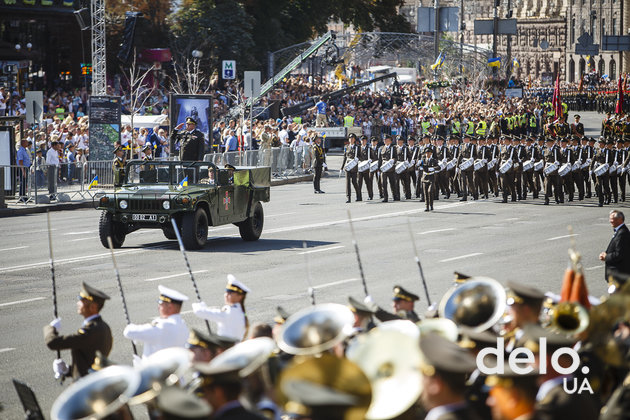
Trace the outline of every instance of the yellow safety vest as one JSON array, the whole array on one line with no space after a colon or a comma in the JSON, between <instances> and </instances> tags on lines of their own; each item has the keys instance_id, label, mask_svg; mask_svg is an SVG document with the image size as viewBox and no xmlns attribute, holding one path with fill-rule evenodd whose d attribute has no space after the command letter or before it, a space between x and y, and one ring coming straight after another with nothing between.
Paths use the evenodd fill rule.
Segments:
<instances>
[{"instance_id":1,"label":"yellow safety vest","mask_svg":"<svg viewBox=\"0 0 630 420\"><path fill-rule=\"evenodd\" d=\"M508 130L512 130L513 128L514 121L513 117L507 117L506 120L507 120L507 124Z\"/></svg>"},{"instance_id":2,"label":"yellow safety vest","mask_svg":"<svg viewBox=\"0 0 630 420\"><path fill-rule=\"evenodd\" d=\"M422 130L422 134L423 134L427 133L430 126L431 124L429 123L431 122L425 121L421 123Z\"/></svg>"},{"instance_id":3,"label":"yellow safety vest","mask_svg":"<svg viewBox=\"0 0 630 420\"><path fill-rule=\"evenodd\" d=\"M537 123L537 121L535 115L531 115L533 116L530 116L530 127L536 127Z\"/></svg>"},{"instance_id":4,"label":"yellow safety vest","mask_svg":"<svg viewBox=\"0 0 630 420\"><path fill-rule=\"evenodd\" d=\"M460 125L461 125L460 121L455 121L453 124L452 133L455 134L459 134L460 132Z\"/></svg>"},{"instance_id":5,"label":"yellow safety vest","mask_svg":"<svg viewBox=\"0 0 630 420\"><path fill-rule=\"evenodd\" d=\"M467 134L472 135L474 132L474 123L471 121L468 122L468 127L466 133Z\"/></svg>"},{"instance_id":6,"label":"yellow safety vest","mask_svg":"<svg viewBox=\"0 0 630 420\"><path fill-rule=\"evenodd\" d=\"M487 126L486 122L482 120L482 121L479 122L479 126L481 126L477 128L476 133L478 135L485 136L486 132Z\"/></svg>"},{"instance_id":7,"label":"yellow safety vest","mask_svg":"<svg viewBox=\"0 0 630 420\"><path fill-rule=\"evenodd\" d=\"M344 127L352 127L354 124L354 117L350 116L345 116L344 119Z\"/></svg>"}]
</instances>

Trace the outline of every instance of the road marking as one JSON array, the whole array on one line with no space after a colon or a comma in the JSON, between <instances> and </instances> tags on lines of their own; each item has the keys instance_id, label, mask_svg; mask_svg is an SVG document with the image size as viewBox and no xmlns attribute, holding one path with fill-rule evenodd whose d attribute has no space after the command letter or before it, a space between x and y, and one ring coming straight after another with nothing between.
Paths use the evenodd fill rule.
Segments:
<instances>
[{"instance_id":1,"label":"road marking","mask_svg":"<svg viewBox=\"0 0 630 420\"><path fill-rule=\"evenodd\" d=\"M3 251L17 250L22 249L28 248L28 246L18 246L20 247L16 247L0 249L0 252Z\"/></svg>"},{"instance_id":2,"label":"road marking","mask_svg":"<svg viewBox=\"0 0 630 420\"><path fill-rule=\"evenodd\" d=\"M436 233L455 230L455 228L447 228L443 229L431 230L427 231L418 233L420 235L424 235L432 233Z\"/></svg>"},{"instance_id":3,"label":"road marking","mask_svg":"<svg viewBox=\"0 0 630 420\"><path fill-rule=\"evenodd\" d=\"M297 214L294 212L290 212L288 213L284 213L271 215L265 216L268 217L275 217L288 215Z\"/></svg>"},{"instance_id":4,"label":"road marking","mask_svg":"<svg viewBox=\"0 0 630 420\"><path fill-rule=\"evenodd\" d=\"M109 252L105 253L83 256L54 260L55 266L74 263L89 260L107 258L111 258L111 254ZM48 260L43 262L35 263L4 268L0 268L0 273L5 272L9 272L41 267L47 266L51 263ZM169 244L160 246L151 247L135 249L130 249L115 251L115 255L138 253L153 250L164 249L173 246Z\"/></svg>"},{"instance_id":5,"label":"road marking","mask_svg":"<svg viewBox=\"0 0 630 420\"><path fill-rule=\"evenodd\" d=\"M588 271L595 270L601 268L605 267L603 266L605 265L600 265L596 266L586 268L584 269Z\"/></svg>"},{"instance_id":6,"label":"road marking","mask_svg":"<svg viewBox=\"0 0 630 420\"><path fill-rule=\"evenodd\" d=\"M86 238L81 238L69 240L68 242L74 242L88 240L93 240L96 238L94 237L88 237Z\"/></svg>"},{"instance_id":7,"label":"road marking","mask_svg":"<svg viewBox=\"0 0 630 420\"><path fill-rule=\"evenodd\" d=\"M12 351L16 349L14 348L2 348L1 350L0 348L0 353L1 353Z\"/></svg>"},{"instance_id":8,"label":"road marking","mask_svg":"<svg viewBox=\"0 0 630 420\"><path fill-rule=\"evenodd\" d=\"M456 257L449 258L438 261L440 262L448 262L463 259L480 255L484 254L482 253L470 253L472 254L468 254Z\"/></svg>"},{"instance_id":9,"label":"road marking","mask_svg":"<svg viewBox=\"0 0 630 420\"><path fill-rule=\"evenodd\" d=\"M578 234L567 234L569 235L565 235L549 238L545 240L550 241L551 241L560 239L574 237L580 235Z\"/></svg>"},{"instance_id":10,"label":"road marking","mask_svg":"<svg viewBox=\"0 0 630 420\"><path fill-rule=\"evenodd\" d=\"M350 279L342 280L334 282L327 283L319 285L313 286L314 289L320 289L339 285L351 282L357 281L359 279L353 278Z\"/></svg>"},{"instance_id":11,"label":"road marking","mask_svg":"<svg viewBox=\"0 0 630 420\"><path fill-rule=\"evenodd\" d=\"M174 274L172 275L154 278L143 280L146 282L150 282L155 281L168 279L177 277L189 275L189 274L190 273L186 272L184 273ZM194 271L191 273L196 274L205 273L209 271L207 270L197 270L199 271Z\"/></svg>"},{"instance_id":12,"label":"road marking","mask_svg":"<svg viewBox=\"0 0 630 420\"><path fill-rule=\"evenodd\" d=\"M304 225L300 225L266 230L263 232L267 235L270 234L287 232L308 229L312 229L326 227L339 224L348 224L348 218L338 220L322 222ZM380 214L355 218L352 219L353 222L357 222L375 220L390 217L410 215L424 212L424 210L419 208L419 209ZM436 210L440 210L475 204L474 200L467 202L463 202L453 203L442 206L436 207Z\"/></svg>"},{"instance_id":13,"label":"road marking","mask_svg":"<svg viewBox=\"0 0 630 420\"><path fill-rule=\"evenodd\" d=\"M344 245L337 245L339 246L334 246L326 248L315 249L307 251L299 252L298 255L301 255L313 253L328 251L345 247Z\"/></svg>"},{"instance_id":14,"label":"road marking","mask_svg":"<svg viewBox=\"0 0 630 420\"><path fill-rule=\"evenodd\" d=\"M513 217L515 218L510 218L504 220L506 221L515 221L521 219L517 217Z\"/></svg>"},{"instance_id":15,"label":"road marking","mask_svg":"<svg viewBox=\"0 0 630 420\"><path fill-rule=\"evenodd\" d=\"M0 304L0 307L2 307L14 305L23 303L27 303L37 301L47 299L44 297L36 297L38 298L34 298L16 301L4 303Z\"/></svg>"},{"instance_id":16,"label":"road marking","mask_svg":"<svg viewBox=\"0 0 630 420\"><path fill-rule=\"evenodd\" d=\"M62 234L65 236L72 235L78 235L89 234L96 233L96 231L85 231L81 232L70 232Z\"/></svg>"}]
</instances>

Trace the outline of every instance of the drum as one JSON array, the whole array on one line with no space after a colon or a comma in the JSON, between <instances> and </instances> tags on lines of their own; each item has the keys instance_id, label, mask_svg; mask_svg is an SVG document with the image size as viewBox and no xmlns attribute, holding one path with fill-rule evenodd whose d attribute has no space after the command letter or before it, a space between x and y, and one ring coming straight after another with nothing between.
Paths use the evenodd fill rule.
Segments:
<instances>
[{"instance_id":1,"label":"drum","mask_svg":"<svg viewBox=\"0 0 630 420\"><path fill-rule=\"evenodd\" d=\"M590 166L592 161L590 160L592 159L587 159L586 162L582 163L581 168L582 169L588 169Z\"/></svg>"},{"instance_id":2,"label":"drum","mask_svg":"<svg viewBox=\"0 0 630 420\"><path fill-rule=\"evenodd\" d=\"M409 168L410 164L407 160L396 163L395 172L398 174L400 174L404 172Z\"/></svg>"},{"instance_id":3,"label":"drum","mask_svg":"<svg viewBox=\"0 0 630 420\"><path fill-rule=\"evenodd\" d=\"M355 158L347 163L344 168L345 171L349 172L351 171L358 166L359 162L359 161L358 157L355 157Z\"/></svg>"},{"instance_id":4,"label":"drum","mask_svg":"<svg viewBox=\"0 0 630 420\"><path fill-rule=\"evenodd\" d=\"M359 163L358 167L358 171L361 172L365 172L369 170L371 164L369 160L367 160Z\"/></svg>"},{"instance_id":5,"label":"drum","mask_svg":"<svg viewBox=\"0 0 630 420\"><path fill-rule=\"evenodd\" d=\"M474 158L470 158L465 160L459 165L459 167L461 171L465 171L473 167L474 163Z\"/></svg>"},{"instance_id":6,"label":"drum","mask_svg":"<svg viewBox=\"0 0 630 420\"><path fill-rule=\"evenodd\" d=\"M499 169L500 174L504 174L511 170L513 165L513 161L510 159L509 159L501 165Z\"/></svg>"},{"instance_id":7,"label":"drum","mask_svg":"<svg viewBox=\"0 0 630 420\"><path fill-rule=\"evenodd\" d=\"M481 159L476 159L474 163L474 171L477 171L483 168L484 168L486 163Z\"/></svg>"},{"instance_id":8,"label":"drum","mask_svg":"<svg viewBox=\"0 0 630 420\"><path fill-rule=\"evenodd\" d=\"M369 168L370 172L375 172L379 169L379 165L378 161L374 161L370 163Z\"/></svg>"},{"instance_id":9,"label":"drum","mask_svg":"<svg viewBox=\"0 0 630 420\"><path fill-rule=\"evenodd\" d=\"M612 175L616 173L617 171L617 165L616 163L612 163L614 164L609 167L609 174Z\"/></svg>"},{"instance_id":10,"label":"drum","mask_svg":"<svg viewBox=\"0 0 630 420\"><path fill-rule=\"evenodd\" d=\"M439 169L438 171L440 172L446 169L447 167L447 163L444 161L439 161Z\"/></svg>"},{"instance_id":11,"label":"drum","mask_svg":"<svg viewBox=\"0 0 630 420\"><path fill-rule=\"evenodd\" d=\"M623 166L619 165L617 168L617 175L621 176L624 172L625 168Z\"/></svg>"},{"instance_id":12,"label":"drum","mask_svg":"<svg viewBox=\"0 0 630 420\"><path fill-rule=\"evenodd\" d=\"M565 163L559 168L558 173L561 177L565 177L567 175L571 172L572 166L570 163Z\"/></svg>"},{"instance_id":13,"label":"drum","mask_svg":"<svg viewBox=\"0 0 630 420\"><path fill-rule=\"evenodd\" d=\"M534 163L534 171L536 172L540 172L544 167L544 162L545 161L541 160Z\"/></svg>"},{"instance_id":14,"label":"drum","mask_svg":"<svg viewBox=\"0 0 630 420\"><path fill-rule=\"evenodd\" d=\"M572 167L572 171L579 171L581 169L582 165L581 160L580 162L579 160L575 162Z\"/></svg>"},{"instance_id":15,"label":"drum","mask_svg":"<svg viewBox=\"0 0 630 420\"><path fill-rule=\"evenodd\" d=\"M456 160L457 159L451 159L451 160L447 162L446 169L449 171L455 168L457 163Z\"/></svg>"},{"instance_id":16,"label":"drum","mask_svg":"<svg viewBox=\"0 0 630 420\"><path fill-rule=\"evenodd\" d=\"M592 172L597 176L602 176L606 174L608 172L609 166L607 163L605 163L600 165Z\"/></svg>"},{"instance_id":17,"label":"drum","mask_svg":"<svg viewBox=\"0 0 630 420\"><path fill-rule=\"evenodd\" d=\"M549 176L557 172L558 170L558 166L554 163L549 163L551 164L547 164L544 170L544 174L545 176Z\"/></svg>"},{"instance_id":18,"label":"drum","mask_svg":"<svg viewBox=\"0 0 630 420\"><path fill-rule=\"evenodd\" d=\"M533 170L534 165L531 159L524 162L523 163L523 172L528 172Z\"/></svg>"},{"instance_id":19,"label":"drum","mask_svg":"<svg viewBox=\"0 0 630 420\"><path fill-rule=\"evenodd\" d=\"M496 165L497 161L496 159L492 159L489 163L488 161L488 170L493 170Z\"/></svg>"},{"instance_id":20,"label":"drum","mask_svg":"<svg viewBox=\"0 0 630 420\"><path fill-rule=\"evenodd\" d=\"M385 173L388 172L394 167L395 161L394 159L391 159L384 163L383 163L381 167L380 168L381 172Z\"/></svg>"}]
</instances>

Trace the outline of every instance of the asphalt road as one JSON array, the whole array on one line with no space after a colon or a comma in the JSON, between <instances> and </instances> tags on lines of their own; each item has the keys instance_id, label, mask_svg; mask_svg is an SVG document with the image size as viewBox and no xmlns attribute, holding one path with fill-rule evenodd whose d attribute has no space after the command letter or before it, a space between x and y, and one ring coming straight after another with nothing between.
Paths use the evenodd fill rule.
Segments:
<instances>
[{"instance_id":1,"label":"asphalt road","mask_svg":"<svg viewBox=\"0 0 630 420\"><path fill-rule=\"evenodd\" d=\"M392 285L399 284L423 297L416 307L421 314L427 306L413 254L410 233L418 247L432 301L438 301L451 284L454 270L469 274L490 276L502 282L513 280L557 292L568 261L567 251L572 239L581 254L591 295L600 296L605 292L603 266L596 257L606 246L612 234L608 221L609 207L598 208L594 199L560 205L543 206L541 200L501 204L500 199L460 202L455 199L436 201L434 213L424 213L424 204L416 200L385 203L379 201L345 204L345 182L334 175L323 179L322 186L326 194L314 195L310 183L272 187L271 202L265 204L265 226L262 238L254 243L241 241L236 227L228 226L211 229L209 242L205 249L187 253L202 297L210 305L221 305L226 275L232 273L252 289L246 303L250 322L271 322L277 304L292 312L309 305L307 293L309 273L318 302L345 302L349 294L362 299L363 291L349 227L347 209L351 210L369 291L377 303L389 309ZM21 419L23 411L10 379L17 378L33 387L45 415L62 389L53 379L52 362L56 355L43 344L42 329L53 317L46 223L45 214L0 219L0 280L2 287L0 306L0 401L5 406L0 418ZM97 236L99 211L89 209L51 213L58 301L63 333L74 331L81 325L75 304L80 282L85 281L111 295L102 313L114 333L113 361L131 363L131 345L122 335L125 321L109 252L101 246ZM165 240L161 231L145 230L131 234L116 255L132 322L146 322L157 314L157 284L165 284L193 297L194 291L176 242ZM204 327L204 323L189 312L191 304L184 304L185 319L190 326ZM330 157L330 168L340 167L340 157ZM572 225L574 237L569 236L568 225ZM63 351L63 357L70 362L69 352ZM305 240L308 246L306 252L302 247ZM628 209L625 203L617 208Z\"/></svg>"}]
</instances>

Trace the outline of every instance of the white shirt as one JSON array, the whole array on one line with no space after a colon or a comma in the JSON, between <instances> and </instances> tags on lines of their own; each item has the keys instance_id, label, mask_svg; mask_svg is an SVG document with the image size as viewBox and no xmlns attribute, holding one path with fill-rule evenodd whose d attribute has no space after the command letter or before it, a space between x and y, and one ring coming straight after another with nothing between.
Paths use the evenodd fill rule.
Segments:
<instances>
[{"instance_id":1,"label":"white shirt","mask_svg":"<svg viewBox=\"0 0 630 420\"><path fill-rule=\"evenodd\" d=\"M189 331L180 314L175 314L165 318L156 318L151 323L143 324L130 324L126 326L123 332L124 337L137 341L144 342L143 355L141 356L146 357L160 350L171 347L185 347L189 336Z\"/></svg>"},{"instance_id":2,"label":"white shirt","mask_svg":"<svg viewBox=\"0 0 630 420\"><path fill-rule=\"evenodd\" d=\"M246 329L245 314L243 313L241 305L237 303L232 305L226 305L219 309L218 307L206 307L193 305L193 311L199 318L210 320L217 324L217 334L223 336L232 338L241 341L245 335Z\"/></svg>"},{"instance_id":3,"label":"white shirt","mask_svg":"<svg viewBox=\"0 0 630 420\"><path fill-rule=\"evenodd\" d=\"M55 149L51 148L47 151L46 158L46 164L49 165L59 166L59 164L60 164L58 151Z\"/></svg>"}]
</instances>

